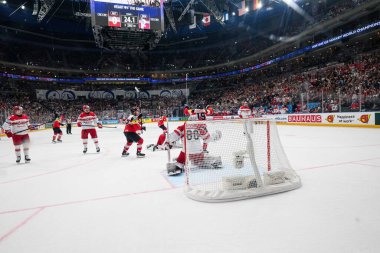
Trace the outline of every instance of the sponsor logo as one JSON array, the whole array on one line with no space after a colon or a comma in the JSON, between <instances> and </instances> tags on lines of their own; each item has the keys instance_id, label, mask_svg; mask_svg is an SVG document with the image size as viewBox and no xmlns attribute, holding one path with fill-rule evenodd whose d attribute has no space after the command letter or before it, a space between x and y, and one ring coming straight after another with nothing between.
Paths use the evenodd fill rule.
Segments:
<instances>
[{"instance_id":1,"label":"sponsor logo","mask_svg":"<svg viewBox=\"0 0 380 253\"><path fill-rule=\"evenodd\" d=\"M288 118L288 122L302 122L306 123L310 122L315 123L321 123L322 121L322 116L320 115L289 115Z\"/></svg>"},{"instance_id":2,"label":"sponsor logo","mask_svg":"<svg viewBox=\"0 0 380 253\"><path fill-rule=\"evenodd\" d=\"M371 115L369 114L363 114L365 115L361 115L361 117L357 120L361 121L361 122L366 124L367 122L368 124Z\"/></svg>"},{"instance_id":3,"label":"sponsor logo","mask_svg":"<svg viewBox=\"0 0 380 253\"><path fill-rule=\"evenodd\" d=\"M275 117L274 119L277 121L287 121L287 118L285 117Z\"/></svg>"},{"instance_id":4,"label":"sponsor logo","mask_svg":"<svg viewBox=\"0 0 380 253\"><path fill-rule=\"evenodd\" d=\"M335 115L328 115L326 119L327 122L332 123L334 122Z\"/></svg>"}]
</instances>

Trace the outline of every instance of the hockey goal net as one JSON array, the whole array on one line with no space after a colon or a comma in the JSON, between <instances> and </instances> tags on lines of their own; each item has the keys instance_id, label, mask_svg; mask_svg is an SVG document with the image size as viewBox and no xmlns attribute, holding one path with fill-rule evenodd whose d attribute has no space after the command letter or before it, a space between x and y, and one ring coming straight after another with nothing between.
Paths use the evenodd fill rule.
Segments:
<instances>
[{"instance_id":1,"label":"hockey goal net","mask_svg":"<svg viewBox=\"0 0 380 253\"><path fill-rule=\"evenodd\" d=\"M222 202L250 198L292 190L301 186L301 181L299 177L290 165L282 146L277 129L276 122L263 119L237 119L235 120L205 121L188 121L185 125L185 136L184 141L186 157L185 172L186 181L185 194L191 199L208 202Z\"/></svg>"}]
</instances>

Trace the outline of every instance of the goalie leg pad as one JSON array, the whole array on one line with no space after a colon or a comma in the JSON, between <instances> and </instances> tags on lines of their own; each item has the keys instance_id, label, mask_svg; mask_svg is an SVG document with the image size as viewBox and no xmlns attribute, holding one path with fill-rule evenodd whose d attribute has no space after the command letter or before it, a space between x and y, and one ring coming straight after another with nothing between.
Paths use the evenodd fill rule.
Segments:
<instances>
[{"instance_id":1,"label":"goalie leg pad","mask_svg":"<svg viewBox=\"0 0 380 253\"><path fill-rule=\"evenodd\" d=\"M181 174L183 172L183 168L182 168L176 163L169 162L171 163L167 163L167 172L169 176L173 176Z\"/></svg>"}]
</instances>

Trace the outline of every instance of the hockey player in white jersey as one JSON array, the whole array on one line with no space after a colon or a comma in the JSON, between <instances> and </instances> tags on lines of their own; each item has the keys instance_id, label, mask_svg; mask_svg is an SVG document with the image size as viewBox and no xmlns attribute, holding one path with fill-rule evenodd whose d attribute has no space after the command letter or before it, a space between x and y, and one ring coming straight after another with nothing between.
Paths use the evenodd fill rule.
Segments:
<instances>
[{"instance_id":1,"label":"hockey player in white jersey","mask_svg":"<svg viewBox=\"0 0 380 253\"><path fill-rule=\"evenodd\" d=\"M202 108L188 111L190 114L189 121L199 121L199 124L184 124L180 126L169 135L168 140L169 144L172 144L182 138L184 139L184 147L177 158L175 163L171 162L167 163L167 171L169 176L181 174L184 170L184 166L187 158L189 159L188 163L193 167L204 169L211 168L220 168L222 164L221 158L208 155L207 149L208 143L218 141L222 137L220 131L216 131L211 134L207 131L207 126L204 121L207 115L207 111Z\"/></svg>"}]
</instances>

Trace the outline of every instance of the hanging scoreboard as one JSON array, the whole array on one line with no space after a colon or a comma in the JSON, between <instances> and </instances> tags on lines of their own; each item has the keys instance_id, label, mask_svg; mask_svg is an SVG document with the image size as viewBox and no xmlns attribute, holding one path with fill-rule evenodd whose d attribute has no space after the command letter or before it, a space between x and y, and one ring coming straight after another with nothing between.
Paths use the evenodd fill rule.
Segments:
<instances>
[{"instance_id":1,"label":"hanging scoreboard","mask_svg":"<svg viewBox=\"0 0 380 253\"><path fill-rule=\"evenodd\" d=\"M163 0L156 1L146 0L144 1L140 0L138 5L132 4L136 1L126 0L91 0L91 7L92 25L105 27L126 28L146 30L163 31L164 29L163 6Z\"/></svg>"}]
</instances>

